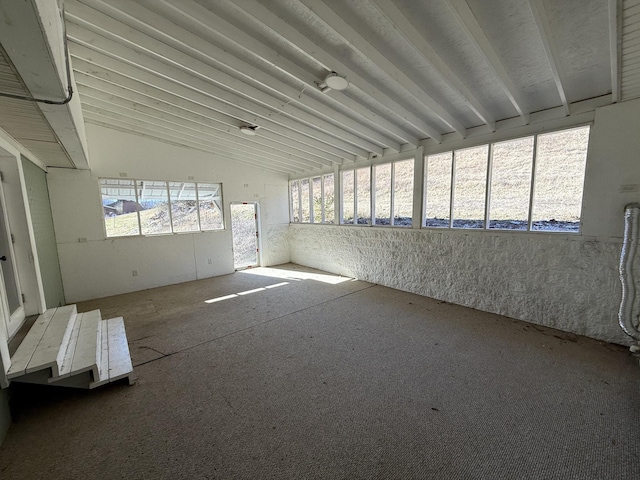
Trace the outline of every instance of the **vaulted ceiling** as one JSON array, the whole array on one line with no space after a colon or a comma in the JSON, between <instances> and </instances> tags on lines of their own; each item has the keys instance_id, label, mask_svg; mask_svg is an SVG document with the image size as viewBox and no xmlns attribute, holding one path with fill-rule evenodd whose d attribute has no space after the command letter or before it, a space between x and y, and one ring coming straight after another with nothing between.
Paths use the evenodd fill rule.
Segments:
<instances>
[{"instance_id":1,"label":"vaulted ceiling","mask_svg":"<svg viewBox=\"0 0 640 480\"><path fill-rule=\"evenodd\" d=\"M640 0L491 0L353 0L65 0L67 38L85 121L209 152L215 157L295 175L415 148L424 142L466 137L472 131L494 131L505 118L529 124L532 113L552 109L560 116L570 114L576 102L609 95L612 102L640 96L638 77ZM342 92L325 87L323 81L333 71L350 82ZM239 130L250 126L249 136Z\"/></svg>"}]
</instances>

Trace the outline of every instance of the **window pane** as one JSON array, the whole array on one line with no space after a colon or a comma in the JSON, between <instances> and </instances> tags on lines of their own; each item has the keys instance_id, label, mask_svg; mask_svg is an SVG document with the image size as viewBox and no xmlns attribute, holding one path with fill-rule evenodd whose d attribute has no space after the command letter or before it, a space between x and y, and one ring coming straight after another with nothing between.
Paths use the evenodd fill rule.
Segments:
<instances>
[{"instance_id":1,"label":"window pane","mask_svg":"<svg viewBox=\"0 0 640 480\"><path fill-rule=\"evenodd\" d=\"M103 213L107 237L136 235L140 235L137 211L141 209L139 205L136 201L135 188L135 182L131 180L107 179L100 179Z\"/></svg>"},{"instance_id":2,"label":"window pane","mask_svg":"<svg viewBox=\"0 0 640 480\"><path fill-rule=\"evenodd\" d=\"M399 226L412 226L413 204L413 188L414 160L394 162L394 187L393 192L394 214L394 225Z\"/></svg>"},{"instance_id":3,"label":"window pane","mask_svg":"<svg viewBox=\"0 0 640 480\"><path fill-rule=\"evenodd\" d=\"M449 227L450 213L451 185L452 163L452 151L440 154L427 156L426 169L426 203L425 210L426 226L431 227Z\"/></svg>"},{"instance_id":4,"label":"window pane","mask_svg":"<svg viewBox=\"0 0 640 480\"><path fill-rule=\"evenodd\" d=\"M297 180L290 183L291 201L291 222L300 222L300 218L299 191L299 183Z\"/></svg>"},{"instance_id":5,"label":"window pane","mask_svg":"<svg viewBox=\"0 0 640 480\"><path fill-rule=\"evenodd\" d=\"M353 169L348 171L342 171L342 215L344 224L354 224L354 173Z\"/></svg>"},{"instance_id":6,"label":"window pane","mask_svg":"<svg viewBox=\"0 0 640 480\"><path fill-rule=\"evenodd\" d=\"M224 225L223 221L222 188L221 184L197 183L199 215L200 217L200 230L210 230L223 229Z\"/></svg>"},{"instance_id":7,"label":"window pane","mask_svg":"<svg viewBox=\"0 0 640 480\"><path fill-rule=\"evenodd\" d=\"M485 198L488 152L488 145L455 151L455 180L453 222L453 228L484 228L485 204Z\"/></svg>"},{"instance_id":8,"label":"window pane","mask_svg":"<svg viewBox=\"0 0 640 480\"><path fill-rule=\"evenodd\" d=\"M196 183L174 182L169 182L169 186L173 232L190 232L199 230L196 194Z\"/></svg>"},{"instance_id":9,"label":"window pane","mask_svg":"<svg viewBox=\"0 0 640 480\"><path fill-rule=\"evenodd\" d=\"M582 199L589 131L588 126L538 136L533 213L533 230L559 231L579 232Z\"/></svg>"},{"instance_id":10,"label":"window pane","mask_svg":"<svg viewBox=\"0 0 640 480\"><path fill-rule=\"evenodd\" d=\"M375 225L391 225L391 219L391 163L374 166L375 184Z\"/></svg>"},{"instance_id":11,"label":"window pane","mask_svg":"<svg viewBox=\"0 0 640 480\"><path fill-rule=\"evenodd\" d=\"M325 223L335 223L335 214L334 191L334 174L328 174L323 176L324 188L324 199L325 219Z\"/></svg>"},{"instance_id":12,"label":"window pane","mask_svg":"<svg viewBox=\"0 0 640 480\"><path fill-rule=\"evenodd\" d=\"M142 234L147 235L171 233L171 222L169 213L169 209L167 187L167 182L161 181L136 181L136 185L138 193L138 201L142 208L140 212L140 221Z\"/></svg>"},{"instance_id":13,"label":"window pane","mask_svg":"<svg viewBox=\"0 0 640 480\"><path fill-rule=\"evenodd\" d=\"M528 217L532 164L533 160L533 136L494 144L492 150L492 167L490 209L490 228L524 230L528 229Z\"/></svg>"},{"instance_id":14,"label":"window pane","mask_svg":"<svg viewBox=\"0 0 640 480\"><path fill-rule=\"evenodd\" d=\"M309 179L300 180L300 193L302 202L301 209L301 222L306 223L310 223L310 202Z\"/></svg>"},{"instance_id":15,"label":"window pane","mask_svg":"<svg viewBox=\"0 0 640 480\"><path fill-rule=\"evenodd\" d=\"M370 168L367 167L356 170L357 180L357 206L358 211L357 213L357 224L370 224L371 220L371 200L370 177Z\"/></svg>"},{"instance_id":16,"label":"window pane","mask_svg":"<svg viewBox=\"0 0 640 480\"><path fill-rule=\"evenodd\" d=\"M313 216L311 219L312 223L322 223L322 177L314 177L312 180L312 196Z\"/></svg>"}]
</instances>

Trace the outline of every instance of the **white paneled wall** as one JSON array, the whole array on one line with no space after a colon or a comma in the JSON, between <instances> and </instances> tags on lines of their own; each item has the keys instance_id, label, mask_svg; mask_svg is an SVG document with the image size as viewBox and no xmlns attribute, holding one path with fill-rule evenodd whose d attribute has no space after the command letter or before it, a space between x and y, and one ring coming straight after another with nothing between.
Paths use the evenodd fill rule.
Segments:
<instances>
[{"instance_id":1,"label":"white paneled wall","mask_svg":"<svg viewBox=\"0 0 640 480\"><path fill-rule=\"evenodd\" d=\"M69 303L234 272L228 204L233 201L258 201L261 205L264 263L272 265L289 261L288 244L284 240L288 228L287 177L251 167L247 167L194 150L174 146L88 124L87 131L91 157L91 172L65 169L50 169L48 181L66 299ZM106 239L104 234L98 177L120 177L122 173L131 178L158 180L210 181L222 183L227 230L201 233ZM139 274L133 277L133 269Z\"/></svg>"}]
</instances>

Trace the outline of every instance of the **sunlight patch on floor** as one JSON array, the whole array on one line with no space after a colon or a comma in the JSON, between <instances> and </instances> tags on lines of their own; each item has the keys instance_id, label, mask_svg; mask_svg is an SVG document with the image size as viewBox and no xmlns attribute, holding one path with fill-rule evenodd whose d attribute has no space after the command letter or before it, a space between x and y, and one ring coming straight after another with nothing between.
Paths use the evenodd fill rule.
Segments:
<instances>
[{"instance_id":1,"label":"sunlight patch on floor","mask_svg":"<svg viewBox=\"0 0 640 480\"><path fill-rule=\"evenodd\" d=\"M282 269L267 267L259 267L248 270L244 270L238 273L272 277L298 281L303 280L313 280L334 285L353 280L352 278L337 275L313 273Z\"/></svg>"},{"instance_id":2,"label":"sunlight patch on floor","mask_svg":"<svg viewBox=\"0 0 640 480\"><path fill-rule=\"evenodd\" d=\"M267 285L267 286L254 289L237 293L214 298L204 301L209 304L231 299L263 291L291 284L288 282L282 282L277 284Z\"/></svg>"}]
</instances>

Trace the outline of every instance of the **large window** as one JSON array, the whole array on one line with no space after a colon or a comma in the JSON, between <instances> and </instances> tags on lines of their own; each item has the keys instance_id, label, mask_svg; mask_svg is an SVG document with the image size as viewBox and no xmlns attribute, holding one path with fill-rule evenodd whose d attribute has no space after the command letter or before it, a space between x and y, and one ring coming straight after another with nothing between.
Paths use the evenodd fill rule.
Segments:
<instances>
[{"instance_id":1,"label":"large window","mask_svg":"<svg viewBox=\"0 0 640 480\"><path fill-rule=\"evenodd\" d=\"M414 184L413 186L414 163L412 159L377 165L358 169L342 171L342 211L344 224L412 226Z\"/></svg>"},{"instance_id":2,"label":"large window","mask_svg":"<svg viewBox=\"0 0 640 480\"><path fill-rule=\"evenodd\" d=\"M223 224L221 184L188 182L109 179L100 179L104 223L107 237L166 234L223 229Z\"/></svg>"},{"instance_id":3,"label":"large window","mask_svg":"<svg viewBox=\"0 0 640 480\"><path fill-rule=\"evenodd\" d=\"M334 174L326 174L318 176L290 181L290 221L293 223L334 223L335 219L334 184Z\"/></svg>"},{"instance_id":4,"label":"large window","mask_svg":"<svg viewBox=\"0 0 640 480\"><path fill-rule=\"evenodd\" d=\"M578 232L579 228L587 149L590 126L576 128L427 156L425 160L425 216L423 225L430 227L476 228L545 231Z\"/></svg>"}]
</instances>

